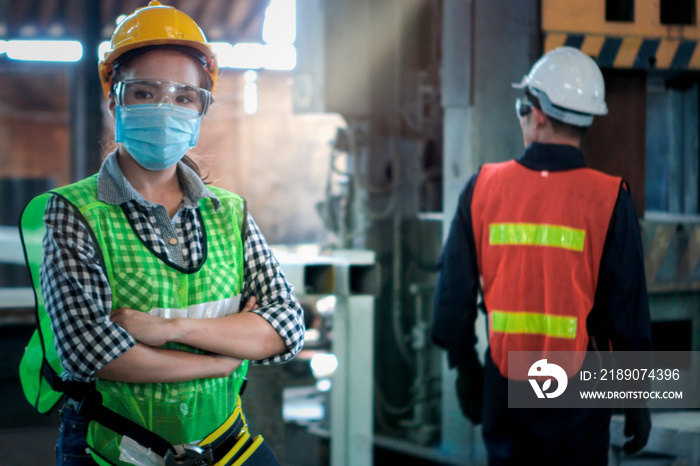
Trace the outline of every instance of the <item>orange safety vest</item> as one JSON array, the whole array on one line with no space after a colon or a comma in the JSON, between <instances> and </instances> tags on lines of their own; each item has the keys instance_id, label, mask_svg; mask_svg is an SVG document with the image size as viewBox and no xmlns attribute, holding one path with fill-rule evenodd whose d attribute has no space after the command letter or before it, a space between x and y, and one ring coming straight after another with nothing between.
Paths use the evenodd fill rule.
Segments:
<instances>
[{"instance_id":1,"label":"orange safety vest","mask_svg":"<svg viewBox=\"0 0 700 466\"><path fill-rule=\"evenodd\" d=\"M489 344L492 358L502 376L508 377L508 351L539 351L544 358L551 351L579 351L563 368L571 378L581 368L589 338L586 326L587 317L593 307L601 259L609 224L622 180L588 168L552 172L531 170L514 161L483 165L475 185L471 207L472 219L482 291L488 317Z\"/></svg>"}]
</instances>

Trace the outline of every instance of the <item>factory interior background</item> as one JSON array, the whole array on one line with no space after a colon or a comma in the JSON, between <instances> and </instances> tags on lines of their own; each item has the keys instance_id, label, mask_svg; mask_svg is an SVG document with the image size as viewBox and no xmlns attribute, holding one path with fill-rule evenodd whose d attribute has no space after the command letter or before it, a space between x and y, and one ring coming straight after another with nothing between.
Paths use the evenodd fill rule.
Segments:
<instances>
[{"instance_id":1,"label":"factory interior background","mask_svg":"<svg viewBox=\"0 0 700 466\"><path fill-rule=\"evenodd\" d=\"M304 307L307 330L305 349L288 365L252 368L245 397L246 411L286 466L394 464L437 465L487 464L480 431L461 415L453 389L455 373L448 369L444 353L430 342L430 325L437 260L464 184L481 164L512 159L522 154L522 138L512 105L518 94L512 87L544 52L561 45L574 45L595 58L604 73L609 111L586 135L583 150L589 166L627 180L641 226L655 350L700 352L700 72L700 11L696 0L208 0L163 0L194 18L215 48L221 68L213 105L203 121L198 146L191 152L211 183L242 195L266 239L274 248ZM114 145L114 126L100 87L96 66L120 17L146 5L146 0L0 0L0 349L0 458L12 465L53 464L58 414L38 415L23 398L16 368L33 328L33 297L16 226L24 205L37 194L93 174ZM623 420L615 415L611 427L611 465L700 465L700 411L653 411L654 425L648 446L634 458L621 455Z\"/></svg>"}]
</instances>

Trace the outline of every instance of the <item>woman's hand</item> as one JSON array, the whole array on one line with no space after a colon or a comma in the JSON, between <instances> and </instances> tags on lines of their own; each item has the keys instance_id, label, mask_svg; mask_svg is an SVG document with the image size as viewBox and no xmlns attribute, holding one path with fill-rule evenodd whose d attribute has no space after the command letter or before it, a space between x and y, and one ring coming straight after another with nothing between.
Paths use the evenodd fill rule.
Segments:
<instances>
[{"instance_id":1,"label":"woman's hand","mask_svg":"<svg viewBox=\"0 0 700 466\"><path fill-rule=\"evenodd\" d=\"M109 319L123 328L135 339L139 342L149 346L159 347L172 340L172 334L171 329L174 319L170 319L153 316L146 313L124 308L120 308L112 312Z\"/></svg>"},{"instance_id":2,"label":"woman's hand","mask_svg":"<svg viewBox=\"0 0 700 466\"><path fill-rule=\"evenodd\" d=\"M212 378L219 378L228 377L232 373L239 367L242 362L242 360L238 358L227 356L210 353L210 356L215 359L218 368L220 368L221 372L212 374Z\"/></svg>"},{"instance_id":3,"label":"woman's hand","mask_svg":"<svg viewBox=\"0 0 700 466\"><path fill-rule=\"evenodd\" d=\"M139 343L132 347L120 356L100 368L95 374L100 378L117 381L133 383L171 383L203 379L227 377L241 365L241 359L215 354L201 354L185 351L157 348Z\"/></svg>"},{"instance_id":4,"label":"woman's hand","mask_svg":"<svg viewBox=\"0 0 700 466\"><path fill-rule=\"evenodd\" d=\"M170 341L176 341L176 327L174 324L176 320L153 316L147 313L141 312L126 308L120 308L111 313L110 320L116 323L126 330L129 334L139 342L149 346L159 347ZM240 312L248 312L259 308L256 297L251 295Z\"/></svg>"},{"instance_id":5,"label":"woman's hand","mask_svg":"<svg viewBox=\"0 0 700 466\"><path fill-rule=\"evenodd\" d=\"M248 312L259 308L259 305L257 304L257 300L255 296L251 296L246 302L244 307L242 308L240 312Z\"/></svg>"},{"instance_id":6,"label":"woman's hand","mask_svg":"<svg viewBox=\"0 0 700 466\"><path fill-rule=\"evenodd\" d=\"M111 320L121 326L140 343L152 347L160 346L167 342L177 342L197 348L207 352L239 359L262 360L283 353L288 348L281 336L265 318L252 311L258 308L256 297L250 297L240 311L224 317L195 319L185 318L168 319L156 317L129 309L119 309L112 312ZM226 370L237 365L236 361L229 361L224 364Z\"/></svg>"}]
</instances>

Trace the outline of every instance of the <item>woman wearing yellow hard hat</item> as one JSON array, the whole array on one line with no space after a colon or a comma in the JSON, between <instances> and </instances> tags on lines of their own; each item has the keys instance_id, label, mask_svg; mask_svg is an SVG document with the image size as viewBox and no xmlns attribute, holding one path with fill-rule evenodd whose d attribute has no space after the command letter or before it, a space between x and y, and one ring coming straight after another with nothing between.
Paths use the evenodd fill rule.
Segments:
<instances>
[{"instance_id":1,"label":"woman wearing yellow hard hat","mask_svg":"<svg viewBox=\"0 0 700 466\"><path fill-rule=\"evenodd\" d=\"M158 436L174 447L164 452L142 440L144 436L97 420L78 401L69 398L62 412L61 433L57 449L59 465L87 464L148 465L173 464L279 464L260 437L250 436L239 404L248 363L273 364L290 360L302 347L304 326L301 307L240 196L203 183L195 164L184 155L197 143L200 121L209 107L218 72L216 57L196 22L176 9L153 1L121 21L112 38L111 47L99 64L99 73L110 112L115 118L115 139L119 147L106 158L98 174L50 193L42 214L45 230L39 292L51 323L62 371L61 380L93 384L104 408Z\"/></svg>"}]
</instances>

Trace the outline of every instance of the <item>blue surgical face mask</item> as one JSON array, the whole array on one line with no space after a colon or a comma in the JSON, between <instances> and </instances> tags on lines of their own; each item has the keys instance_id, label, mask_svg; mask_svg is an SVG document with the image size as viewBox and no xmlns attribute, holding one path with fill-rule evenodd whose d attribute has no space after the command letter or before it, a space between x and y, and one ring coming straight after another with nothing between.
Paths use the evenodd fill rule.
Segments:
<instances>
[{"instance_id":1,"label":"blue surgical face mask","mask_svg":"<svg viewBox=\"0 0 700 466\"><path fill-rule=\"evenodd\" d=\"M194 110L167 104L141 104L124 107L116 105L115 141L121 143L131 155L140 165L149 170L161 170L176 164L185 154L188 150L196 145L198 138L201 119L201 115Z\"/></svg>"}]
</instances>

